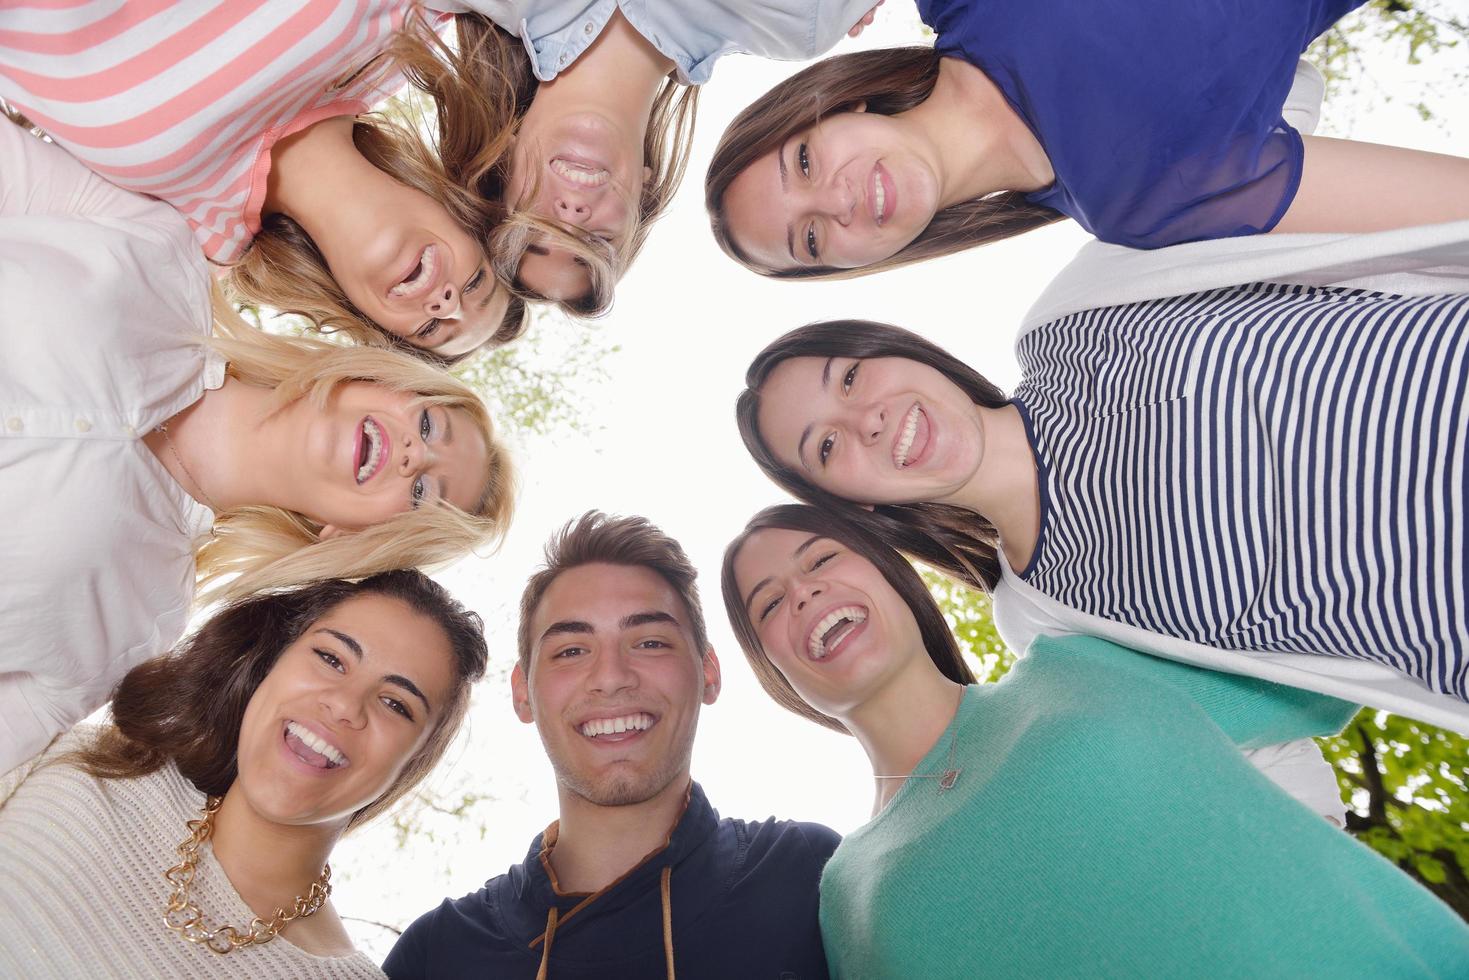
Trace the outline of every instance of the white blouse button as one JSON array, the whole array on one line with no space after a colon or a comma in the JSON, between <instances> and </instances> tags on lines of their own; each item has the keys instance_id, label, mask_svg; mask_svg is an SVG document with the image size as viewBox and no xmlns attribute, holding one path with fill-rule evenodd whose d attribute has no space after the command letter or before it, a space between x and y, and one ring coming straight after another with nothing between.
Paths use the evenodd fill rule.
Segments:
<instances>
[{"instance_id":1,"label":"white blouse button","mask_svg":"<svg viewBox=\"0 0 1469 980\"><path fill-rule=\"evenodd\" d=\"M12 416L7 419L6 425L8 430L12 432L20 432L23 428L23 420L19 417Z\"/></svg>"},{"instance_id":2,"label":"white blouse button","mask_svg":"<svg viewBox=\"0 0 1469 980\"><path fill-rule=\"evenodd\" d=\"M131 425L124 425L123 428L124 433L129 436L133 436L137 435L137 431L135 427Z\"/></svg>"},{"instance_id":3,"label":"white blouse button","mask_svg":"<svg viewBox=\"0 0 1469 980\"><path fill-rule=\"evenodd\" d=\"M78 431L84 433L88 432L92 429L92 425L88 419L79 417L75 421L75 426Z\"/></svg>"}]
</instances>

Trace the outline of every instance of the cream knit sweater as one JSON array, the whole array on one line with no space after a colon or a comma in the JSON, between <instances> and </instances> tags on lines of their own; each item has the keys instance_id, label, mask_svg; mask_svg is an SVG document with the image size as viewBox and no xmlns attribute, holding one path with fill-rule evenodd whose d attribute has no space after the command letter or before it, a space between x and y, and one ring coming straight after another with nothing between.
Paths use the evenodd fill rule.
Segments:
<instances>
[{"instance_id":1,"label":"cream knit sweater","mask_svg":"<svg viewBox=\"0 0 1469 980\"><path fill-rule=\"evenodd\" d=\"M185 941L164 925L161 916L170 891L162 873L177 862L176 847L187 835L186 822L199 816L205 798L171 765L145 778L100 781L66 764L41 766L47 759L79 747L97 731L80 725L36 758L0 778L0 977L61 978L308 978L355 980L384 976L366 956L318 957L290 944L287 932L268 944L241 949L222 956ZM253 917L206 845L201 849L192 895L209 923L243 926Z\"/></svg>"}]
</instances>

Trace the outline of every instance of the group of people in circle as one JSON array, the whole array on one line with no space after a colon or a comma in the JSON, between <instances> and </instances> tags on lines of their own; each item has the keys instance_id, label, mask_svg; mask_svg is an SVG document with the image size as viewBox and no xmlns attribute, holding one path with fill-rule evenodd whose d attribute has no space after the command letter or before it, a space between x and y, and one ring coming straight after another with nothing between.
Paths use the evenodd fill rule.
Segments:
<instances>
[{"instance_id":1,"label":"group of people in circle","mask_svg":"<svg viewBox=\"0 0 1469 980\"><path fill-rule=\"evenodd\" d=\"M1469 967L1469 927L1405 874L1343 834L1340 792L1310 737L1338 731L1363 704L1469 732L1469 402L1469 160L1312 135L1323 86L1302 52L1362 0L1090 5L919 0L934 45L855 51L815 61L750 104L720 138L704 183L713 237L731 259L768 278L833 279L878 273L1071 218L1096 237L1033 306L1016 340L1023 378L1011 393L909 327L840 319L794 328L751 363L734 415L755 465L798 501L761 510L727 549L719 583L732 630L760 684L780 706L858 740L874 768L873 820L844 840L815 823L721 819L689 772L697 717L722 686L689 559L646 519L587 513L557 533L522 597L512 703L540 735L557 778L560 813L517 868L419 918L380 967L355 949L331 902L329 854L341 836L412 792L452 743L489 658L482 620L424 574L501 538L513 514L515 469L486 405L448 370L521 335L537 305L601 314L685 176L701 87L725 53L812 60L880 15L870 0L122 0L0 9L0 480L17 506L0 539L9 570L0 606L0 973L19 976L927 976L1457 974ZM976 680L911 558L993 597L997 628L1021 661L999 685ZM300 337L257 329L242 307L294 313L312 328ZM406 85L406 110L372 110Z\"/></svg>"}]
</instances>

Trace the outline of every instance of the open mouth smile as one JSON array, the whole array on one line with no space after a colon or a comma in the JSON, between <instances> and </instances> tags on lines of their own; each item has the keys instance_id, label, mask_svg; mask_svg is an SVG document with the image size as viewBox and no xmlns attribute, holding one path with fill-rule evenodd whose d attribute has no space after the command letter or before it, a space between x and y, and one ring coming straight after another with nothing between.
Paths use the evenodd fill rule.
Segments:
<instances>
[{"instance_id":1,"label":"open mouth smile","mask_svg":"<svg viewBox=\"0 0 1469 980\"><path fill-rule=\"evenodd\" d=\"M889 175L880 163L874 165L871 174L871 185L868 199L872 218L875 224L880 227L890 218L895 208L897 195Z\"/></svg>"},{"instance_id":2,"label":"open mouth smile","mask_svg":"<svg viewBox=\"0 0 1469 980\"><path fill-rule=\"evenodd\" d=\"M895 467L902 469L918 461L927 449L931 438L931 427L927 415L916 401L905 416L904 421L895 438L892 450L892 457Z\"/></svg>"},{"instance_id":3,"label":"open mouth smile","mask_svg":"<svg viewBox=\"0 0 1469 980\"><path fill-rule=\"evenodd\" d=\"M578 186L590 188L602 187L611 180L610 170L592 164L563 157L555 157L550 161L549 166L553 173L565 180Z\"/></svg>"},{"instance_id":4,"label":"open mouth smile","mask_svg":"<svg viewBox=\"0 0 1469 980\"><path fill-rule=\"evenodd\" d=\"M859 605L844 605L831 610L817 621L808 635L806 655L813 661L822 661L844 649L848 643L863 627L868 617L867 609Z\"/></svg>"},{"instance_id":5,"label":"open mouth smile","mask_svg":"<svg viewBox=\"0 0 1469 980\"><path fill-rule=\"evenodd\" d=\"M350 760L339 748L323 737L300 723L288 720L283 727L283 739L288 751L304 764L315 769L326 770L341 768L350 765Z\"/></svg>"},{"instance_id":6,"label":"open mouth smile","mask_svg":"<svg viewBox=\"0 0 1469 980\"><path fill-rule=\"evenodd\" d=\"M654 726L658 719L652 715L641 711L624 715L593 719L583 722L576 726L578 731L584 736L595 741L607 743L623 742L640 735Z\"/></svg>"},{"instance_id":7,"label":"open mouth smile","mask_svg":"<svg viewBox=\"0 0 1469 980\"><path fill-rule=\"evenodd\" d=\"M432 243L424 247L413 264L402 279L388 291L388 296L394 298L415 298L424 294L436 283L440 262L439 247Z\"/></svg>"},{"instance_id":8,"label":"open mouth smile","mask_svg":"<svg viewBox=\"0 0 1469 980\"><path fill-rule=\"evenodd\" d=\"M388 455L386 433L378 422L368 415L358 426L354 455L355 469L355 482L359 485L363 485L377 475L386 465Z\"/></svg>"}]
</instances>

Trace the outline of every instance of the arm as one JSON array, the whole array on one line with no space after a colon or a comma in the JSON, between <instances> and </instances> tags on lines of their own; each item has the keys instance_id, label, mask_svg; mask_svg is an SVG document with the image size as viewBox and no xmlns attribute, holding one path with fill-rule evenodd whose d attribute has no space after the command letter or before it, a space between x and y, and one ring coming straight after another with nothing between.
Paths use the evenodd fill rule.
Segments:
<instances>
[{"instance_id":1,"label":"arm","mask_svg":"<svg viewBox=\"0 0 1469 980\"><path fill-rule=\"evenodd\" d=\"M1371 143L1303 135L1304 155L1301 184L1287 212L1272 230L1276 232L1337 232L1356 233L1469 219L1469 159Z\"/></svg>"}]
</instances>

